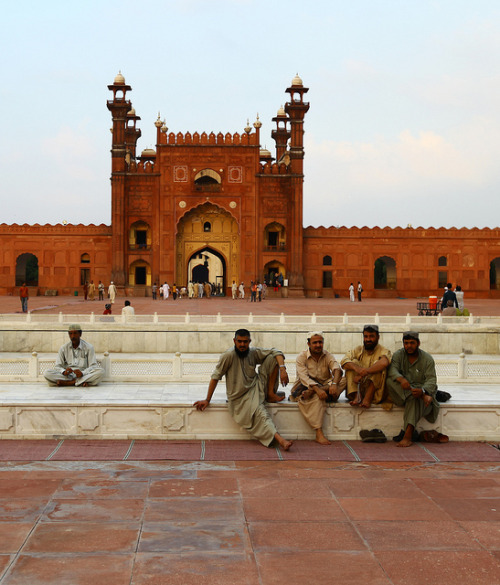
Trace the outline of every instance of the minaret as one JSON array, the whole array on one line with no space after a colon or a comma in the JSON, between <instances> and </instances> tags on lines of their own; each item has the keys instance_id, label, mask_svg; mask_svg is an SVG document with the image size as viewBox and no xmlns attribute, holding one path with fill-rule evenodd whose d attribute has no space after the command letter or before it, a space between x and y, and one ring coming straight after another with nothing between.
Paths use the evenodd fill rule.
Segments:
<instances>
[{"instance_id":1,"label":"minaret","mask_svg":"<svg viewBox=\"0 0 500 585\"><path fill-rule=\"evenodd\" d=\"M276 159L278 162L287 150L287 144L291 134L287 127L288 117L282 105L278 111L276 117L272 118L272 121L276 123L276 129L271 131L271 135L276 143Z\"/></svg>"},{"instance_id":2,"label":"minaret","mask_svg":"<svg viewBox=\"0 0 500 585\"><path fill-rule=\"evenodd\" d=\"M112 161L111 184L111 215L112 237L111 281L119 288L123 288L127 283L127 270L125 264L126 229L125 224L125 189L126 171L132 154L127 146L128 139L132 141L131 134L138 137L135 122L131 129L127 131L127 113L132 111L131 102L126 100L126 91L131 91L131 87L126 84L123 76L120 71L115 78L113 84L108 86L109 90L113 92L113 99L107 101L107 107L111 112L113 125L111 129L112 135L112 144L111 153ZM135 142L133 150L135 155Z\"/></svg>"},{"instance_id":3,"label":"minaret","mask_svg":"<svg viewBox=\"0 0 500 585\"><path fill-rule=\"evenodd\" d=\"M304 156L303 139L304 132L303 127L305 115L309 109L309 103L303 101L304 94L308 92L308 88L304 88L302 80L297 73L290 86L285 91L290 94L290 102L285 103L285 110L290 119L291 129L290 154L292 161L292 173L303 174L303 160Z\"/></svg>"},{"instance_id":4,"label":"minaret","mask_svg":"<svg viewBox=\"0 0 500 585\"><path fill-rule=\"evenodd\" d=\"M108 85L108 89L113 92L113 99L107 101L107 107L112 114L112 119L113 125L111 129L112 135L112 147L111 151L112 157L112 172L125 171L126 138L125 135L127 114L131 109L131 102L126 100L126 93L132 89L130 86L126 85L124 76L119 72L112 85Z\"/></svg>"},{"instance_id":5,"label":"minaret","mask_svg":"<svg viewBox=\"0 0 500 585\"><path fill-rule=\"evenodd\" d=\"M309 90L303 86L302 80L297 74L286 92L290 94L290 101L285 104L285 112L289 115L291 130L290 146L289 150L290 154L291 185L292 189L291 197L290 232L291 236L289 274L289 294L293 296L304 296L303 259L303 184L304 180L303 169L303 162L304 154L303 139L304 131L303 127L305 114L309 109L309 104L303 101L304 95Z\"/></svg>"}]
</instances>

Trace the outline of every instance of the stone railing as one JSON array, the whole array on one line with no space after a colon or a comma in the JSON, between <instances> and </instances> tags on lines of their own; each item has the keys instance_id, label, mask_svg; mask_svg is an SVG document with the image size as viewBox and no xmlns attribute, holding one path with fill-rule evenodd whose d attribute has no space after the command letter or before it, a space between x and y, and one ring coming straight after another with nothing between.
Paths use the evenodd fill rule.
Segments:
<instances>
[{"instance_id":1,"label":"stone railing","mask_svg":"<svg viewBox=\"0 0 500 585\"><path fill-rule=\"evenodd\" d=\"M207 382L219 358L217 354L199 356L177 353L169 355L140 354L132 355L115 354L111 355L107 351L98 360L105 371L105 381L112 382L170 383L181 382ZM461 354L457 356L435 357L438 382L444 384L457 383L500 384L500 358L490 357L472 357ZM0 356L0 382L44 382L44 372L55 365L55 355L41 355L34 352L30 354L11 354L7 356ZM287 363L287 370L291 383L296 379L295 355L289 355Z\"/></svg>"},{"instance_id":2,"label":"stone railing","mask_svg":"<svg viewBox=\"0 0 500 585\"><path fill-rule=\"evenodd\" d=\"M16 314L0 314L0 323L94 323L104 322L118 324L122 323L165 324L179 323L214 324L237 324L242 326L255 324L272 325L303 325L309 327L313 325L362 325L368 323L372 323L380 325L403 325L408 328L412 325L470 325L479 324L500 326L500 316L475 316L471 314L467 317L419 316L408 314L404 316L381 316L377 313L373 315L364 316L340 315L288 315L284 313L273 315L255 315L251 312L247 315L224 315L220 313L213 315L191 315L188 311L184 314L168 315L154 313L150 315L137 315L127 318L121 314L106 316L93 314L73 315L60 313L56 314L45 314L29 312Z\"/></svg>"}]
</instances>

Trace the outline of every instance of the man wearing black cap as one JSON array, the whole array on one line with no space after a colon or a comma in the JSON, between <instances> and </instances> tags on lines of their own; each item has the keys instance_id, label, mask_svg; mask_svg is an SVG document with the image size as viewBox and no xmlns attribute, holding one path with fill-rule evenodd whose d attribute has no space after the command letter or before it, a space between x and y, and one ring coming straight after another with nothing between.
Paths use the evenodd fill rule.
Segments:
<instances>
[{"instance_id":1,"label":"man wearing black cap","mask_svg":"<svg viewBox=\"0 0 500 585\"><path fill-rule=\"evenodd\" d=\"M434 360L431 355L420 349L419 332L408 331L403 334L403 347L394 353L388 375L387 386L391 398L396 405L404 407L404 418L402 436L398 443L398 447L408 447L412 445L416 426L419 420L423 417L428 421L432 423L436 421L439 410L439 405L435 397L437 389L437 380Z\"/></svg>"},{"instance_id":2,"label":"man wearing black cap","mask_svg":"<svg viewBox=\"0 0 500 585\"><path fill-rule=\"evenodd\" d=\"M60 386L83 386L85 387L98 384L104 375L104 370L98 364L96 358L94 349L92 345L81 339L82 331L80 324L71 324L68 329L68 333L70 341L62 346L59 351L55 366L56 367L45 371L44 375L48 382Z\"/></svg>"},{"instance_id":3,"label":"man wearing black cap","mask_svg":"<svg viewBox=\"0 0 500 585\"><path fill-rule=\"evenodd\" d=\"M369 409L372 403L377 404L385 401L386 395L385 387L386 375L391 359L391 351L379 344L379 329L377 325L369 324L363 327L363 344L346 353L340 364L346 373L345 377L341 382L340 389L346 386L346 395L352 406L358 406Z\"/></svg>"}]
</instances>

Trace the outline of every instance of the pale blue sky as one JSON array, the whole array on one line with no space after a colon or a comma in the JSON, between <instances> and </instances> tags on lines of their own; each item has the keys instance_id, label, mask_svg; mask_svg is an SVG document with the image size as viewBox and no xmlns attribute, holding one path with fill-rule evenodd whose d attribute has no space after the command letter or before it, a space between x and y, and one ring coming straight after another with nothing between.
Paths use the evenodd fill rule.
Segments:
<instances>
[{"instance_id":1,"label":"pale blue sky","mask_svg":"<svg viewBox=\"0 0 500 585\"><path fill-rule=\"evenodd\" d=\"M262 145L272 150L271 119L286 99L285 89L298 71L309 91L310 110L306 117L304 225L312 225L497 227L499 223L500 164L500 3L496 0L287 0L153 0L143 3L120 0L35 0L17 3L3 2L0 26L0 102L3 114L0 148L0 223L110 223L110 116L106 107L107 87L120 69L133 90L129 96L141 120L140 150L155 143L156 131L153 124L159 110L172 131L238 132L260 112Z\"/></svg>"}]
</instances>

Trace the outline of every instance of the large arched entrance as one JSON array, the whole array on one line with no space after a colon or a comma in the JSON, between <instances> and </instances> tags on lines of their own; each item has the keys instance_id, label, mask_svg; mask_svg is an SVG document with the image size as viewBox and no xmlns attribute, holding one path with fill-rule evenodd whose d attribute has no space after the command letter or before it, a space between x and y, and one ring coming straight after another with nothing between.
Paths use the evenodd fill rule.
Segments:
<instances>
[{"instance_id":1,"label":"large arched entrance","mask_svg":"<svg viewBox=\"0 0 500 585\"><path fill-rule=\"evenodd\" d=\"M377 259L374 264L374 289L396 289L396 263L394 259L386 256L384 256Z\"/></svg>"},{"instance_id":2,"label":"large arched entrance","mask_svg":"<svg viewBox=\"0 0 500 585\"><path fill-rule=\"evenodd\" d=\"M27 253L19 255L16 261L16 286L21 286L24 282L28 286L38 286L38 258L33 254Z\"/></svg>"},{"instance_id":3,"label":"large arched entrance","mask_svg":"<svg viewBox=\"0 0 500 585\"><path fill-rule=\"evenodd\" d=\"M193 254L189 260L188 265L188 280L194 282L203 283L208 282L215 285L217 295L224 296L227 284L226 279L226 262L223 256L215 250L206 247L201 250Z\"/></svg>"},{"instance_id":4,"label":"large arched entrance","mask_svg":"<svg viewBox=\"0 0 500 585\"><path fill-rule=\"evenodd\" d=\"M205 203L191 210L179 220L177 227L176 248L176 282L178 286L185 286L190 280L207 281L215 284L222 294L228 294L227 288L233 281L240 282L240 239L238 223L230 213L211 203Z\"/></svg>"},{"instance_id":5,"label":"large arched entrance","mask_svg":"<svg viewBox=\"0 0 500 585\"><path fill-rule=\"evenodd\" d=\"M150 265L146 262L142 260L138 260L129 265L129 277L128 281L130 286L151 286L151 269Z\"/></svg>"}]
</instances>

